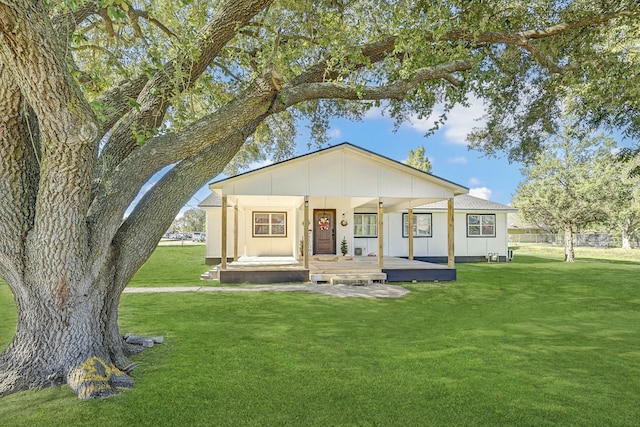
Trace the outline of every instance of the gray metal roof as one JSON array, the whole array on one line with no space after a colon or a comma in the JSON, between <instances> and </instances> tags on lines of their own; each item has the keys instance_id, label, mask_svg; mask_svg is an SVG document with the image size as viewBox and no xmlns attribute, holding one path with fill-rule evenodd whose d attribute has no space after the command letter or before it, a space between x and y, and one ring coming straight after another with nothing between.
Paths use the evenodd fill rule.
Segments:
<instances>
[{"instance_id":1,"label":"gray metal roof","mask_svg":"<svg viewBox=\"0 0 640 427\"><path fill-rule=\"evenodd\" d=\"M454 197L454 210L459 211L478 212L482 211L501 212L517 212L516 208L468 195L462 195ZM434 211L439 210L447 211L447 200L443 200L438 202L419 206L414 209Z\"/></svg>"},{"instance_id":2,"label":"gray metal roof","mask_svg":"<svg viewBox=\"0 0 640 427\"><path fill-rule=\"evenodd\" d=\"M219 196L214 193L214 192L210 192L212 193L208 196L198 204L198 207L204 208L207 207L220 207L222 206L222 202Z\"/></svg>"}]
</instances>

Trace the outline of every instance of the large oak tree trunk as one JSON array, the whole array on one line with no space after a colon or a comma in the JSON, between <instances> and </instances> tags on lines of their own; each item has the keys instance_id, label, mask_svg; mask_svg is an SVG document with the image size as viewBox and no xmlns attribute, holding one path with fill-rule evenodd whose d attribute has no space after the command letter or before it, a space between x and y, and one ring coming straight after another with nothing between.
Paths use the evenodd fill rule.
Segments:
<instances>
[{"instance_id":1,"label":"large oak tree trunk","mask_svg":"<svg viewBox=\"0 0 640 427\"><path fill-rule=\"evenodd\" d=\"M18 320L16 334L13 341L0 357L0 395L30 388L53 386L67 383L81 399L111 395L116 387L129 387L133 382L126 373L132 366L125 356L125 345L117 330L117 297L106 293L104 283L82 283L75 286L52 288L50 283L26 283L12 284L18 309Z\"/></svg>"}]
</instances>

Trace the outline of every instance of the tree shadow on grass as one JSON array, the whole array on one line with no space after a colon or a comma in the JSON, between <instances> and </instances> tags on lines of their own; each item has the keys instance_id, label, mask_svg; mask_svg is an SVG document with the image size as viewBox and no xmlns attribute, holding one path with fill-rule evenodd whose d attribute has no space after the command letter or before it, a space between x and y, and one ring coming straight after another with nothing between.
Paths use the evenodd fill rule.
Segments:
<instances>
[{"instance_id":1,"label":"tree shadow on grass","mask_svg":"<svg viewBox=\"0 0 640 427\"><path fill-rule=\"evenodd\" d=\"M511 263L520 264L534 264L553 263L564 262L562 258L558 257L556 258L546 257L542 257L531 255L521 255L516 253Z\"/></svg>"},{"instance_id":2,"label":"tree shadow on grass","mask_svg":"<svg viewBox=\"0 0 640 427\"><path fill-rule=\"evenodd\" d=\"M585 263L596 262L615 265L638 266L640 266L640 261L630 260L611 259L603 258L586 258L576 257L576 262Z\"/></svg>"},{"instance_id":3,"label":"tree shadow on grass","mask_svg":"<svg viewBox=\"0 0 640 427\"><path fill-rule=\"evenodd\" d=\"M564 260L561 255L556 257L544 257L533 255L522 255L515 253L512 263L521 264L532 264L555 263L564 263ZM579 264L596 263L600 263L624 266L622 265L631 266L640 266L640 261L602 258L588 257L581 257L578 255L575 259L575 263Z\"/></svg>"}]
</instances>

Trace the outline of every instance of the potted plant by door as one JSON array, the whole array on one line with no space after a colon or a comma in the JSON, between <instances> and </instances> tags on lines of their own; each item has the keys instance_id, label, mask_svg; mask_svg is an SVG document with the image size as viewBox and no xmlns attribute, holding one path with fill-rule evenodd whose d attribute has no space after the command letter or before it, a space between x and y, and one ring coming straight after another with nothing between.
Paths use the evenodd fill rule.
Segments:
<instances>
[{"instance_id":1,"label":"potted plant by door","mask_svg":"<svg viewBox=\"0 0 640 427\"><path fill-rule=\"evenodd\" d=\"M340 248L342 255L343 256L345 256L347 254L348 250L348 245L345 237L344 236L341 242Z\"/></svg>"}]
</instances>

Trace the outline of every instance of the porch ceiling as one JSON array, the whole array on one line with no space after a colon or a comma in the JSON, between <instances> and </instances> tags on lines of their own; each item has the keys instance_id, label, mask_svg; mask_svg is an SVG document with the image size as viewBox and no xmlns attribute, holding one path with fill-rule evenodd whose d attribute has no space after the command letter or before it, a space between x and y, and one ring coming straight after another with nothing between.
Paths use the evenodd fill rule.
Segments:
<instances>
[{"instance_id":1,"label":"porch ceiling","mask_svg":"<svg viewBox=\"0 0 640 427\"><path fill-rule=\"evenodd\" d=\"M227 196L231 206L235 206L236 205L241 208L250 208L258 206L263 207L273 207L278 208L287 207L298 208L304 201L304 197L300 196L285 196L263 195L230 195Z\"/></svg>"},{"instance_id":2,"label":"porch ceiling","mask_svg":"<svg viewBox=\"0 0 640 427\"><path fill-rule=\"evenodd\" d=\"M300 208L304 202L304 196L249 195L228 195L229 206L237 206L241 208L250 208L258 206L280 208L285 207ZM377 203L378 199L374 197L312 197L310 199L311 203L318 199L323 199L324 206L332 206L336 208L360 208L377 209ZM417 207L447 199L435 198L414 198L386 197L381 199L383 203L383 208L384 212L395 212Z\"/></svg>"},{"instance_id":3,"label":"porch ceiling","mask_svg":"<svg viewBox=\"0 0 640 427\"><path fill-rule=\"evenodd\" d=\"M437 198L400 198L386 197L382 198L383 206L383 210L385 213L401 211L411 208L416 208L423 205L447 199ZM354 207L369 208L377 208L377 199L373 198L362 204Z\"/></svg>"}]
</instances>

